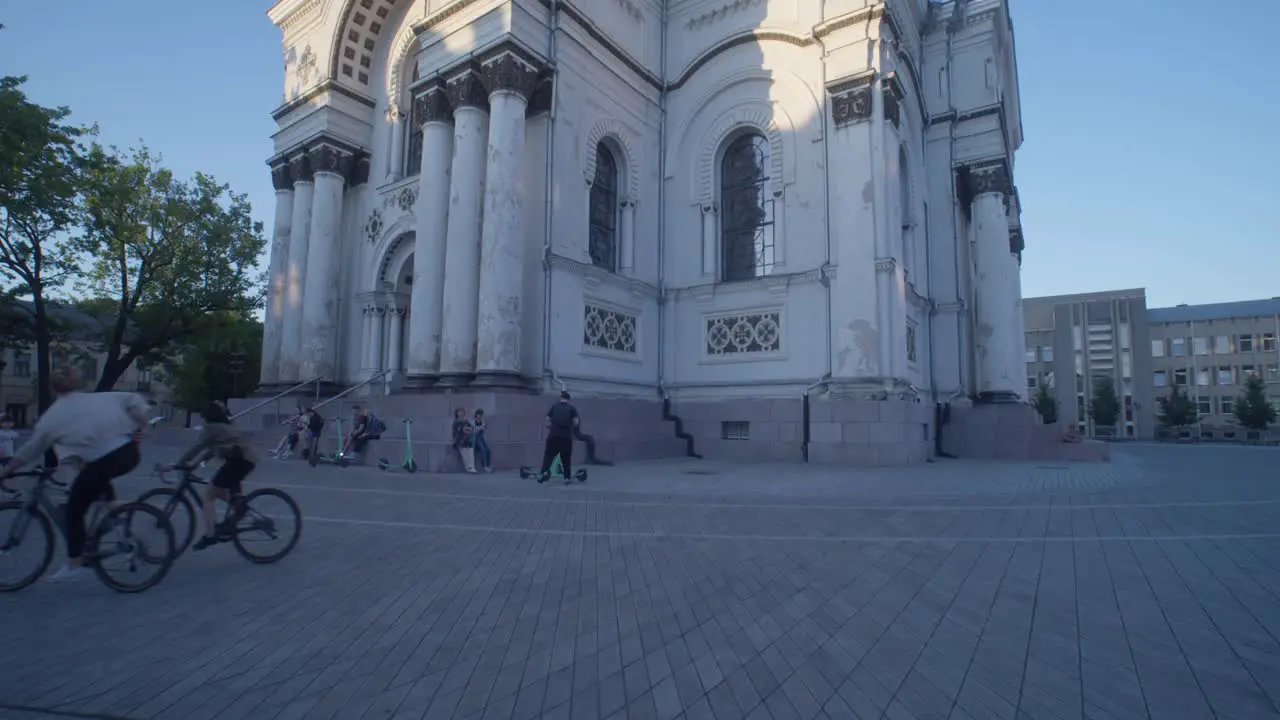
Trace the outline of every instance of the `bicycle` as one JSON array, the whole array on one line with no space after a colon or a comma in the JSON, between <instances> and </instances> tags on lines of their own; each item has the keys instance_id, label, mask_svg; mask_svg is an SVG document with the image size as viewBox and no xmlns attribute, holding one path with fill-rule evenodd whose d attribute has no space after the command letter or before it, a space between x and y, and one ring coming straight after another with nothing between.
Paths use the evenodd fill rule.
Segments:
<instances>
[{"instance_id":1,"label":"bicycle","mask_svg":"<svg viewBox=\"0 0 1280 720\"><path fill-rule=\"evenodd\" d=\"M232 496L219 528L231 527L231 540L241 556L255 564L270 564L278 561L290 553L299 540L302 527L302 516L297 504L287 493L275 488L261 488L246 494L238 493ZM160 480L167 485L174 484L168 473L172 470L181 470L182 477L176 488L165 487L155 488L142 494L136 501L153 508L158 507L151 500L160 499L158 512L174 527L175 541L173 552L174 559L184 553L195 538L197 521L203 526L203 519L197 508L203 508L203 499L196 489L196 485L208 485L207 481L196 475L191 467L183 466L172 468L157 464L155 470ZM255 501L261 501L267 498L282 499L295 521L294 529L283 549L276 553L260 555L246 545L246 536L260 531L270 540L280 539L281 535L277 528L277 518L252 507ZM186 522L176 519L175 512L180 508Z\"/></svg>"},{"instance_id":2,"label":"bicycle","mask_svg":"<svg viewBox=\"0 0 1280 720\"><path fill-rule=\"evenodd\" d=\"M94 503L85 524L89 531L82 557L86 566L91 566L101 581L110 588L120 593L137 593L153 587L166 576L171 566L174 542L173 530L166 518L149 505L126 503L104 512L105 504L99 500ZM47 496L51 488L68 493L68 485L55 479L53 467L16 473L9 477L32 477L37 481L25 499L0 502L0 518L11 513L15 516L10 520L0 519L0 533L4 534L0 547L0 558L6 557L25 543L29 529L36 528L36 540L45 543L37 568L12 583L0 579L0 592L13 592L29 586L42 576L52 561L56 541L53 532L54 518L65 518L65 505L55 506ZM159 566L156 576L136 584L114 579L102 562L123 555L128 561L128 572L137 572L140 563ZM150 516L156 526L163 531L163 542L167 547L153 548L152 544L134 536L130 525L135 515ZM111 540L107 536L117 529L123 529L121 539ZM18 494L0 480L0 489L11 495ZM59 527L65 532L65 520Z\"/></svg>"},{"instance_id":3,"label":"bicycle","mask_svg":"<svg viewBox=\"0 0 1280 720\"><path fill-rule=\"evenodd\" d=\"M398 465L391 463L388 459L383 458L378 461L378 468L384 471L397 468L402 469L409 473L415 473L418 468L413 455L411 431L411 426L413 422L413 418L405 418L403 421L405 430L406 446L405 456L402 462Z\"/></svg>"}]
</instances>

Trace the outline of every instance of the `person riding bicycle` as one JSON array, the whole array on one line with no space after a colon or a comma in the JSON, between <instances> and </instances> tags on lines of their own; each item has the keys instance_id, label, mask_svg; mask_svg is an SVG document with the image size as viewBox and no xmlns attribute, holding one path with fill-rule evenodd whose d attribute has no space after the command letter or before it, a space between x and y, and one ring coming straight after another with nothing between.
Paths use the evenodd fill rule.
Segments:
<instances>
[{"instance_id":1,"label":"person riding bicycle","mask_svg":"<svg viewBox=\"0 0 1280 720\"><path fill-rule=\"evenodd\" d=\"M224 461L212 479L204 497L203 514L205 532L202 538L193 545L193 550L201 550L228 539L233 534L236 520L234 507L223 524L217 523L215 499L230 503L233 497L241 496L243 480L256 468L257 460L238 432L231 424L230 412L220 402L209 402L201 412L204 424L199 440L171 467L187 469L208 458L219 457Z\"/></svg>"},{"instance_id":2,"label":"person riding bicycle","mask_svg":"<svg viewBox=\"0 0 1280 720\"><path fill-rule=\"evenodd\" d=\"M60 462L72 461L79 465L79 472L70 485L66 513L67 564L48 579L57 582L78 579L85 571L82 557L86 539L85 517L95 501L102 500L110 506L116 501L112 481L134 470L141 460L138 442L148 423L151 407L143 395L127 392L80 392L77 375L69 369L56 372L51 379L51 390L57 398L40 417L27 443L16 451L13 458L0 472L0 480L37 459L48 450L56 448Z\"/></svg>"}]
</instances>

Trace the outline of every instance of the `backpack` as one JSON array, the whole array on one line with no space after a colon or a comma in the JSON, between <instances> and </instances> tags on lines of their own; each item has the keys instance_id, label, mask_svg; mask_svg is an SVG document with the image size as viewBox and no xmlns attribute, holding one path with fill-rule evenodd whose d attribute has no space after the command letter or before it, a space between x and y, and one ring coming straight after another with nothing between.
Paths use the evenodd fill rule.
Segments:
<instances>
[{"instance_id":1,"label":"backpack","mask_svg":"<svg viewBox=\"0 0 1280 720\"><path fill-rule=\"evenodd\" d=\"M385 432L386 428L385 424L377 417L371 413L367 422L367 428L366 433L370 436L378 436Z\"/></svg>"},{"instance_id":2,"label":"backpack","mask_svg":"<svg viewBox=\"0 0 1280 720\"><path fill-rule=\"evenodd\" d=\"M318 434L324 428L324 421L317 412L311 416L307 426L312 432Z\"/></svg>"}]
</instances>

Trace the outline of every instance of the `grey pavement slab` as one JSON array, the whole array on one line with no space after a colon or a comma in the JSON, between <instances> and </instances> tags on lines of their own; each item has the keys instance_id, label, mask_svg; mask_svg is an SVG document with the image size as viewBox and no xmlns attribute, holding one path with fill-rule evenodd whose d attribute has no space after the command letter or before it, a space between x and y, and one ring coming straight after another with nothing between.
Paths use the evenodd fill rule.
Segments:
<instances>
[{"instance_id":1,"label":"grey pavement slab","mask_svg":"<svg viewBox=\"0 0 1280 720\"><path fill-rule=\"evenodd\" d=\"M215 718L656 718L1280 718L1280 449L1133 445L1119 449L1112 464L1027 464L945 461L920 468L876 471L672 461L592 469L587 485L536 484L509 474L434 477L264 461L250 484L285 488L306 514L302 540L291 556L273 566L251 566L226 545L182 557L161 585L134 597L113 593L92 579L67 585L41 584L0 598L0 717ZM156 484L141 471L118 484L126 498ZM174 451L152 447L147 462L171 459Z\"/></svg>"}]
</instances>

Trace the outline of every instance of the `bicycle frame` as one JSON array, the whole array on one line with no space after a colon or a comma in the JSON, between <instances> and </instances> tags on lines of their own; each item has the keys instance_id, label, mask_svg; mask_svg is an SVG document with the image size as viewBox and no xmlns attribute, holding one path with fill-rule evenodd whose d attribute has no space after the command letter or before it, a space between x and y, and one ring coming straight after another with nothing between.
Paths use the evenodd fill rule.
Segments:
<instances>
[{"instance_id":1,"label":"bicycle frame","mask_svg":"<svg viewBox=\"0 0 1280 720\"><path fill-rule=\"evenodd\" d=\"M16 473L9 477L35 477L36 481L32 489L24 498L23 507L27 512L21 513L0 546L0 551L6 551L12 548L15 540L24 537L34 511L41 511L59 528L66 542L66 515L48 497L49 489L56 489L65 495L70 493L69 485L55 480L52 468L43 469ZM101 519L104 505L101 500L94 500L84 526L88 529L96 528ZM95 546L90 552L88 547L85 553L85 559L97 559L111 556L113 553L100 553Z\"/></svg>"}]
</instances>

